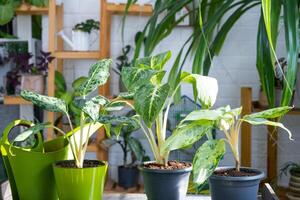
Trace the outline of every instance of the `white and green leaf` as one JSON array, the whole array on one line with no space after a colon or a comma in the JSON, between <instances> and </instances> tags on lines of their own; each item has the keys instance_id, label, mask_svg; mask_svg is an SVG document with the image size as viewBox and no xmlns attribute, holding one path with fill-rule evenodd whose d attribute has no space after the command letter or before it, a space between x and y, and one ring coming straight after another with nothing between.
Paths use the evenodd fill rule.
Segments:
<instances>
[{"instance_id":1,"label":"white and green leaf","mask_svg":"<svg viewBox=\"0 0 300 200\"><path fill-rule=\"evenodd\" d=\"M168 97L169 90L170 88L168 84L165 84L160 86L149 84L142 86L138 88L134 96L134 106L136 111L142 118L147 126L148 127L150 128L162 110Z\"/></svg>"},{"instance_id":2,"label":"white and green leaf","mask_svg":"<svg viewBox=\"0 0 300 200\"><path fill-rule=\"evenodd\" d=\"M281 107L279 107L259 112L244 116L244 118L258 118L273 119L281 117L288 113L289 111L293 109L293 107L285 106Z\"/></svg>"},{"instance_id":3,"label":"white and green leaf","mask_svg":"<svg viewBox=\"0 0 300 200\"><path fill-rule=\"evenodd\" d=\"M100 86L105 84L107 81L109 77L110 73L109 74L110 65L112 64L112 60L110 59L104 59L92 65L89 71L88 78L78 87L77 92L78 92L83 96L85 96L96 89Z\"/></svg>"},{"instance_id":4,"label":"white and green leaf","mask_svg":"<svg viewBox=\"0 0 300 200\"><path fill-rule=\"evenodd\" d=\"M51 125L51 123L49 122L45 122L47 123L43 123L37 124L27 129L18 135L13 141L14 142L22 142L29 138L31 136L37 133L38 133Z\"/></svg>"},{"instance_id":5,"label":"white and green leaf","mask_svg":"<svg viewBox=\"0 0 300 200\"><path fill-rule=\"evenodd\" d=\"M24 90L22 91L21 92L21 97L28 101L32 102L35 105L47 111L54 112L58 112L67 113L67 108L66 103L62 100L54 97L50 97L36 93L31 91Z\"/></svg>"},{"instance_id":6,"label":"white and green leaf","mask_svg":"<svg viewBox=\"0 0 300 200\"><path fill-rule=\"evenodd\" d=\"M225 153L226 149L224 140L208 140L198 149L194 157L193 162L193 181L198 184L200 184L204 183L207 179L214 171L217 166Z\"/></svg>"}]
</instances>

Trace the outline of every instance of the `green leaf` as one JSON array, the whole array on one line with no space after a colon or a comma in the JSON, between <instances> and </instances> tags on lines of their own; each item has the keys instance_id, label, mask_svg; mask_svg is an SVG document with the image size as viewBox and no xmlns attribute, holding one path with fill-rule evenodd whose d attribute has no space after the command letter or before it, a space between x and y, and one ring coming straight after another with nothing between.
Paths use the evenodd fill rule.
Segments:
<instances>
[{"instance_id":1,"label":"green leaf","mask_svg":"<svg viewBox=\"0 0 300 200\"><path fill-rule=\"evenodd\" d=\"M38 93L25 90L21 91L21 97L28 101L32 102L34 105L38 106L47 111L54 112L58 112L67 113L67 107L64 101L54 97L50 97L38 94Z\"/></svg>"},{"instance_id":2,"label":"green leaf","mask_svg":"<svg viewBox=\"0 0 300 200\"><path fill-rule=\"evenodd\" d=\"M169 91L169 85L165 84L161 86L155 86L151 84L147 84L142 86L138 88L134 96L134 106L136 111L143 119L146 125L150 128L163 108L167 99Z\"/></svg>"},{"instance_id":3,"label":"green leaf","mask_svg":"<svg viewBox=\"0 0 300 200\"><path fill-rule=\"evenodd\" d=\"M100 86L105 84L109 77L109 69L112 62L112 60L110 59L103 59L93 65L92 66L89 71L89 75L87 80L85 81L79 86L78 91L81 95L85 96L96 89Z\"/></svg>"},{"instance_id":4,"label":"green leaf","mask_svg":"<svg viewBox=\"0 0 300 200\"><path fill-rule=\"evenodd\" d=\"M72 86L72 87L75 91L79 89L78 88L89 78L87 77L84 76L80 77L73 81Z\"/></svg>"},{"instance_id":5,"label":"green leaf","mask_svg":"<svg viewBox=\"0 0 300 200\"><path fill-rule=\"evenodd\" d=\"M45 122L47 123L43 123L37 124L27 129L21 133L15 138L13 142L20 142L24 141L30 137L30 136L35 134L38 133L43 130L47 127L50 127L48 126L52 124L49 122Z\"/></svg>"},{"instance_id":6,"label":"green leaf","mask_svg":"<svg viewBox=\"0 0 300 200\"><path fill-rule=\"evenodd\" d=\"M218 166L219 162L222 158L226 151L225 142L222 140L208 140L198 149L194 157L193 162L193 181L198 184L200 184L204 183L207 179L214 171L217 166Z\"/></svg>"},{"instance_id":7,"label":"green leaf","mask_svg":"<svg viewBox=\"0 0 300 200\"><path fill-rule=\"evenodd\" d=\"M293 109L293 107L283 106L285 107L279 107L259 112L244 116L245 119L250 118L258 118L273 119L281 117L288 113L289 111Z\"/></svg>"},{"instance_id":8,"label":"green leaf","mask_svg":"<svg viewBox=\"0 0 300 200\"><path fill-rule=\"evenodd\" d=\"M48 6L49 0L28 0L28 2L32 5L39 7L44 7Z\"/></svg>"},{"instance_id":9,"label":"green leaf","mask_svg":"<svg viewBox=\"0 0 300 200\"><path fill-rule=\"evenodd\" d=\"M126 100L132 100L134 97L134 92L121 92L118 97L119 98Z\"/></svg>"},{"instance_id":10,"label":"green leaf","mask_svg":"<svg viewBox=\"0 0 300 200\"><path fill-rule=\"evenodd\" d=\"M145 154L145 152L140 141L135 138L131 137L126 137L128 138L125 138L131 151L133 152L135 156L138 161L142 162Z\"/></svg>"},{"instance_id":11,"label":"green leaf","mask_svg":"<svg viewBox=\"0 0 300 200\"><path fill-rule=\"evenodd\" d=\"M161 53L152 57L151 60L151 68L157 70L162 70L167 61L171 58L171 51L166 51L168 52Z\"/></svg>"},{"instance_id":12,"label":"green leaf","mask_svg":"<svg viewBox=\"0 0 300 200\"><path fill-rule=\"evenodd\" d=\"M218 83L216 79L211 77L204 76L196 74L189 74L185 72L186 73L182 73L182 76L181 81L184 82L189 83L193 85L195 98L196 98L200 101L202 108L209 108L213 106L216 101L217 96L218 92Z\"/></svg>"},{"instance_id":13,"label":"green leaf","mask_svg":"<svg viewBox=\"0 0 300 200\"><path fill-rule=\"evenodd\" d=\"M103 124L131 124L133 120L131 117L120 116L110 115L101 115L103 116L99 116L98 121L99 122Z\"/></svg>"},{"instance_id":14,"label":"green leaf","mask_svg":"<svg viewBox=\"0 0 300 200\"><path fill-rule=\"evenodd\" d=\"M56 91L65 92L67 89L66 83L64 78L63 73L62 75L59 71L55 71L55 88L56 92L55 90L56 94L58 92ZM57 95L54 96L58 97Z\"/></svg>"},{"instance_id":15,"label":"green leaf","mask_svg":"<svg viewBox=\"0 0 300 200\"><path fill-rule=\"evenodd\" d=\"M0 25L4 25L11 21L14 16L14 7L13 3L9 2L5 4L0 4Z\"/></svg>"},{"instance_id":16,"label":"green leaf","mask_svg":"<svg viewBox=\"0 0 300 200\"><path fill-rule=\"evenodd\" d=\"M203 109L201 110L197 110L192 112L185 117L182 121L182 122L187 121L213 121L219 119L222 115L223 113L219 110L209 110Z\"/></svg>"},{"instance_id":17,"label":"green leaf","mask_svg":"<svg viewBox=\"0 0 300 200\"><path fill-rule=\"evenodd\" d=\"M124 69L123 67L121 74L123 83L129 91L134 91L139 87L149 82L152 77L152 76L156 74L156 71L150 68L145 68L129 67L125 67Z\"/></svg>"},{"instance_id":18,"label":"green leaf","mask_svg":"<svg viewBox=\"0 0 300 200\"><path fill-rule=\"evenodd\" d=\"M298 4L299 4L298 0L290 0L288 1L283 1L284 7L284 16L285 34L287 54L287 65L286 76L284 81L284 85L281 102L281 105L285 106L290 105L290 104L295 86L297 74L298 66L298 58L300 46L299 42L299 11Z\"/></svg>"},{"instance_id":19,"label":"green leaf","mask_svg":"<svg viewBox=\"0 0 300 200\"><path fill-rule=\"evenodd\" d=\"M259 118L252 118L248 116L248 117L241 119L241 120L251 124L254 125L266 125L270 126L279 127L283 129L288 133L289 137L290 140L294 140L292 139L292 135L289 129L286 128L282 123L268 120L267 119Z\"/></svg>"},{"instance_id":20,"label":"green leaf","mask_svg":"<svg viewBox=\"0 0 300 200\"><path fill-rule=\"evenodd\" d=\"M116 101L112 102L108 104L105 106L105 110L109 112L118 111L122 110L127 104L125 103L127 102L122 101Z\"/></svg>"},{"instance_id":21,"label":"green leaf","mask_svg":"<svg viewBox=\"0 0 300 200\"><path fill-rule=\"evenodd\" d=\"M203 137L212 127L210 124L211 123L201 124L200 124L196 122L192 123L186 124L176 128L175 130L170 137L168 137L163 146L161 150L161 154L163 155L167 155L170 151L187 147L191 145Z\"/></svg>"}]
</instances>

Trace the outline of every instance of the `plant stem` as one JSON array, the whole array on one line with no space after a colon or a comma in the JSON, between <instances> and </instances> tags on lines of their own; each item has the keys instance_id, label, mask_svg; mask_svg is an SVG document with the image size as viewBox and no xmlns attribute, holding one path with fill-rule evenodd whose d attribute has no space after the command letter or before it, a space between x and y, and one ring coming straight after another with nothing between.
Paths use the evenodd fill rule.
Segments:
<instances>
[{"instance_id":1,"label":"plant stem","mask_svg":"<svg viewBox=\"0 0 300 200\"><path fill-rule=\"evenodd\" d=\"M80 136L79 149L78 154L79 162L79 166L76 167L81 168L83 167L84 155L82 155L83 151L82 152L83 140L83 133L84 119L85 121L84 117L84 113L82 112L81 111L80 124Z\"/></svg>"}]
</instances>

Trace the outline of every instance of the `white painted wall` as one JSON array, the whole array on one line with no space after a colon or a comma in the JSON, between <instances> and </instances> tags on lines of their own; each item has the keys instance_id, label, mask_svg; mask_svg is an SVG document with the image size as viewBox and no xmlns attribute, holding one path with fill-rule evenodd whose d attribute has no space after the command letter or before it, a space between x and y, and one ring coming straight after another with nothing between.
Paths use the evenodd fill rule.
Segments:
<instances>
[{"instance_id":1,"label":"white painted wall","mask_svg":"<svg viewBox=\"0 0 300 200\"><path fill-rule=\"evenodd\" d=\"M218 79L220 90L216 106L220 106L229 104L233 107L240 107L240 87L249 86L253 87L253 98L258 100L259 80L255 65L256 53L256 38L257 28L260 12L260 8L254 8L240 19L229 34L222 51L220 55L214 59L213 66L209 75ZM70 36L72 26L77 23L89 18L99 19L99 0L87 0L83 1L77 0L64 0L65 5L64 22L64 31ZM300 161L299 146L300 137L297 132L299 117L288 117L283 120L294 134L295 141L292 142L288 141L288 137L284 134L279 134L279 167L285 162L291 160ZM265 127L254 127L252 133L253 146L252 155L253 167L266 170L266 143L267 133ZM172 49L173 57L169 63L172 63L182 44L192 30L189 28L178 27L172 34L157 47L156 52L160 52ZM93 61L75 61L67 60L64 67L66 80L69 84L77 77L87 74L88 68ZM111 56L114 60L121 52L122 43L121 40L121 16L114 16L112 20L111 51ZM126 44L133 44L134 36L137 31L142 29L147 19L146 17L138 16L129 16L126 24L125 35ZM115 147L110 150L109 158L110 160L110 175L116 180L116 166L121 164L121 150ZM118 94L118 77L113 73L111 84L111 90L113 94ZM44 30L43 34L44 40L43 46L47 48L47 16L43 20L43 26ZM229 165L233 164L229 152L222 161L222 165ZM280 39L278 50L279 54L283 54L285 50L284 45L284 40ZM192 92L189 87L183 90L184 94L192 95ZM192 62L188 62L185 67L185 70L189 70ZM286 179L282 179L279 183L286 184ZM139 138L144 138L141 134L137 134ZM144 139L146 147L149 151L149 147ZM98 48L96 44L93 48ZM65 49L70 49L66 45Z\"/></svg>"}]
</instances>

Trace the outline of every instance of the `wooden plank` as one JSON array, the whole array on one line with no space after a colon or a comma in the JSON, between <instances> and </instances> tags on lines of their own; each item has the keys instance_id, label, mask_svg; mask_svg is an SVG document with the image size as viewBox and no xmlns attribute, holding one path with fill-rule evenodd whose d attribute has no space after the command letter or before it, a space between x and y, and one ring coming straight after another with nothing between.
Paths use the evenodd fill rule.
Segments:
<instances>
[{"instance_id":1,"label":"wooden plank","mask_svg":"<svg viewBox=\"0 0 300 200\"><path fill-rule=\"evenodd\" d=\"M49 8L47 7L39 7L33 6L29 4L23 3L25 4L23 4L15 10L15 13L18 15L48 15Z\"/></svg>"},{"instance_id":2,"label":"wooden plank","mask_svg":"<svg viewBox=\"0 0 300 200\"><path fill-rule=\"evenodd\" d=\"M56 45L56 1L54 0L49 0L49 21L49 32L48 47L48 51L52 53L55 56L53 53L55 51ZM55 66L56 62L54 61L49 64L48 71L48 77L47 81L48 91L48 96L54 96L55 94L55 85L54 87L55 79ZM53 124L54 124L55 118L55 113L51 112L47 112L47 120ZM47 138L48 140L53 138L53 129L48 128L50 129L47 129Z\"/></svg>"},{"instance_id":3,"label":"wooden plank","mask_svg":"<svg viewBox=\"0 0 300 200\"><path fill-rule=\"evenodd\" d=\"M28 101L25 100L19 96L4 96L4 104L7 105L31 105L32 103Z\"/></svg>"},{"instance_id":4,"label":"wooden plank","mask_svg":"<svg viewBox=\"0 0 300 200\"><path fill-rule=\"evenodd\" d=\"M247 167L251 167L251 141L252 140L251 135L251 125L247 123L242 123L241 128L241 165ZM243 108L242 112L242 116L249 114L252 112L252 89L248 87L245 87L241 88L241 104Z\"/></svg>"},{"instance_id":5,"label":"wooden plank","mask_svg":"<svg viewBox=\"0 0 300 200\"><path fill-rule=\"evenodd\" d=\"M153 10L152 5L143 5L133 4L135 5L131 5L128 11L128 15L135 15L148 16L152 15ZM125 4L119 4L107 3L107 11L111 13L112 14L116 14L123 15L125 10L126 6Z\"/></svg>"},{"instance_id":6,"label":"wooden plank","mask_svg":"<svg viewBox=\"0 0 300 200\"><path fill-rule=\"evenodd\" d=\"M64 6L63 4L60 6L56 6L57 14L57 18L60 20L57 20L57 30L59 31L63 29L63 25L64 23L63 18L64 20L63 15ZM57 37L57 47L58 51L63 51L64 47L64 43L62 38L61 37ZM57 70L62 73L63 73L63 60L61 59L57 59Z\"/></svg>"},{"instance_id":7,"label":"wooden plank","mask_svg":"<svg viewBox=\"0 0 300 200\"><path fill-rule=\"evenodd\" d=\"M101 57L101 53L100 55L99 51L57 51L53 54L56 58L61 59L100 59Z\"/></svg>"},{"instance_id":8,"label":"wooden plank","mask_svg":"<svg viewBox=\"0 0 300 200\"><path fill-rule=\"evenodd\" d=\"M267 149L267 176L269 181L272 181L276 179L277 177L277 144L278 134L277 129L271 126L268 126L268 130Z\"/></svg>"}]
</instances>

